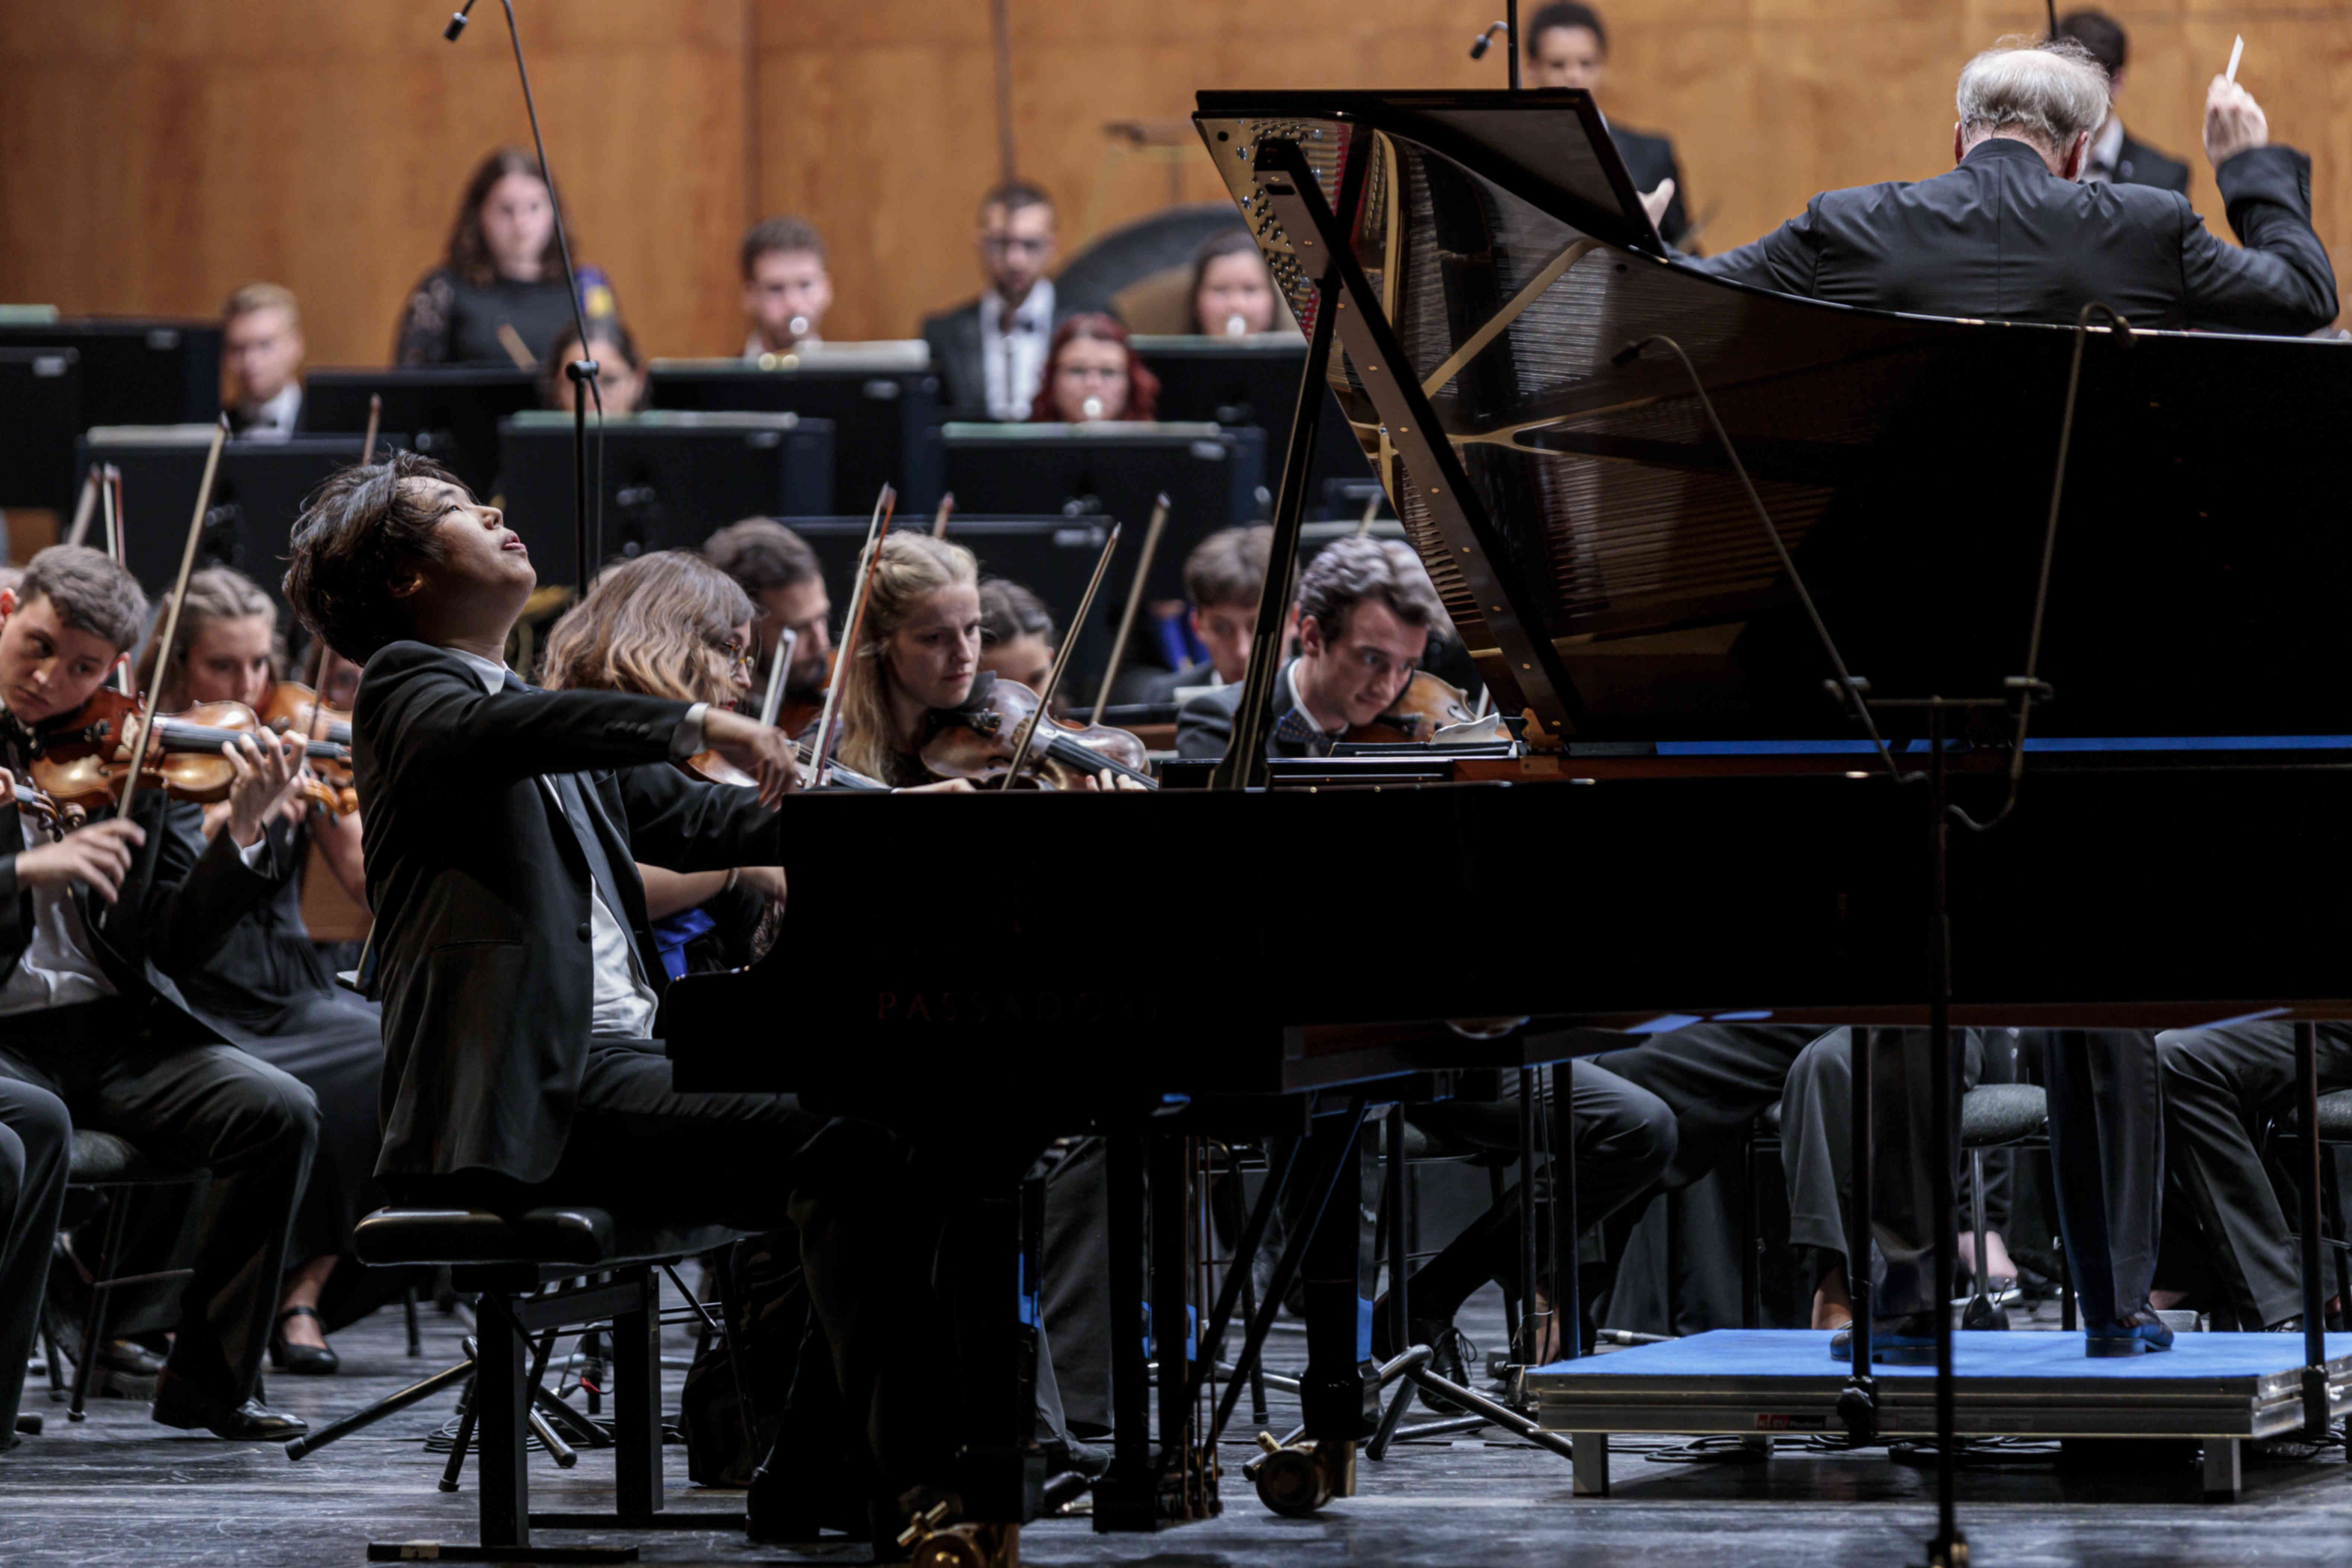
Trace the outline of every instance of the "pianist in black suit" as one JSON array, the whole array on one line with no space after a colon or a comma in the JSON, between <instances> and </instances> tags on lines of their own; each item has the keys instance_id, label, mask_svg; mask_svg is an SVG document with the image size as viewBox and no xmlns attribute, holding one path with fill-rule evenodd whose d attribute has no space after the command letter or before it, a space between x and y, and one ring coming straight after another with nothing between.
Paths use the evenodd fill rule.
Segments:
<instances>
[{"instance_id":1,"label":"pianist in black suit","mask_svg":"<svg viewBox=\"0 0 2352 1568\"><path fill-rule=\"evenodd\" d=\"M866 1415L891 1405L890 1373L877 1345L908 1342L893 1313L916 1310L920 1267L877 1246L880 1225L854 1218L865 1202L899 1205L898 1159L877 1130L810 1116L785 1096L677 1094L653 1023L666 978L635 861L690 872L784 861L781 800L796 777L791 744L782 733L724 709L618 691L532 689L504 668L499 653L537 578L520 540L436 464L404 452L331 478L295 527L287 596L309 628L366 666L354 708L354 753L384 1012L383 1146L377 1174L396 1203L519 1210L551 1202L591 1203L652 1219L726 1224L758 1232L796 1222L812 1297L832 1341L846 1408ZM880 1416L843 1435L879 1528L889 1500L947 1463L923 1447L936 1426ZM709 747L756 776L758 790L705 785L662 763Z\"/></svg>"},{"instance_id":2,"label":"pianist in black suit","mask_svg":"<svg viewBox=\"0 0 2352 1568\"><path fill-rule=\"evenodd\" d=\"M1606 29L1597 11L1575 0L1559 0L1538 9L1524 26L1526 35L1524 83L1530 88L1583 89L1598 96L1608 71L1609 54ZM1683 179L1670 139L1621 126L1612 121L1608 124L1611 136L1638 191L1665 190L1667 200L1657 221L1662 237L1671 245L1682 246L1690 229L1683 197Z\"/></svg>"},{"instance_id":3,"label":"pianist in black suit","mask_svg":"<svg viewBox=\"0 0 2352 1568\"><path fill-rule=\"evenodd\" d=\"M2310 159L2270 142L2263 111L2242 88L2214 79L2207 100L2204 143L2242 249L2216 240L2182 195L2141 185L2074 183L2109 107L2105 72L2079 46L2064 40L2031 48L1994 48L1973 58L1959 76L1953 171L1917 184L1891 183L1817 195L1803 214L1760 240L1694 265L1708 273L1782 292L1847 304L1945 316L2072 323L2085 302L2098 299L2140 325L2301 335L2327 325L2337 312L2333 267L2311 224Z\"/></svg>"},{"instance_id":4,"label":"pianist in black suit","mask_svg":"<svg viewBox=\"0 0 2352 1568\"><path fill-rule=\"evenodd\" d=\"M2129 135L2116 109L2127 74L2128 41L2125 30L2110 15L2084 7L2059 17L2056 36L2080 43L2108 73L2111 110L2088 148L2081 176L2082 180L2145 184L2187 195L2190 167Z\"/></svg>"}]
</instances>

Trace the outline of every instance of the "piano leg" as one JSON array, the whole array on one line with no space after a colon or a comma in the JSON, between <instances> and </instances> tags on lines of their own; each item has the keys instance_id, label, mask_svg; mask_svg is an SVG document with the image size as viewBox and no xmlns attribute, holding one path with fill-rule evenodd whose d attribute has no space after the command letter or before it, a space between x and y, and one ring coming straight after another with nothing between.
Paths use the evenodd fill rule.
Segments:
<instances>
[{"instance_id":1,"label":"piano leg","mask_svg":"<svg viewBox=\"0 0 2352 1568\"><path fill-rule=\"evenodd\" d=\"M1322 1119L1309 1137L1308 1164L1318 1169L1337 1145L1341 1173L1314 1225L1302 1268L1307 1321L1308 1363L1301 1383L1302 1418L1307 1439L1314 1445L1333 1497L1352 1496L1357 1443L1375 1432L1380 1417L1378 1369L1370 1357L1370 1309L1361 1280L1361 1115Z\"/></svg>"},{"instance_id":2,"label":"piano leg","mask_svg":"<svg viewBox=\"0 0 2352 1568\"><path fill-rule=\"evenodd\" d=\"M1094 1487L1093 1526L1097 1532L1154 1530L1158 1526L1157 1485L1150 1433L1150 1384L1142 1333L1145 1268L1144 1228L1145 1211L1144 1170L1148 1135L1118 1131L1106 1137L1108 1227L1108 1234L1112 1353L1113 1458L1110 1468Z\"/></svg>"},{"instance_id":3,"label":"piano leg","mask_svg":"<svg viewBox=\"0 0 2352 1568\"><path fill-rule=\"evenodd\" d=\"M1025 1522L1043 1513L1048 1459L1036 1431L1037 1279L1024 1254L1023 1178L1036 1152L1026 1144L971 1151L950 1166L969 1173L980 1195L962 1205L946 1228L940 1273L962 1372L950 1397L961 1445L953 1470L963 1519L1000 1525Z\"/></svg>"}]
</instances>

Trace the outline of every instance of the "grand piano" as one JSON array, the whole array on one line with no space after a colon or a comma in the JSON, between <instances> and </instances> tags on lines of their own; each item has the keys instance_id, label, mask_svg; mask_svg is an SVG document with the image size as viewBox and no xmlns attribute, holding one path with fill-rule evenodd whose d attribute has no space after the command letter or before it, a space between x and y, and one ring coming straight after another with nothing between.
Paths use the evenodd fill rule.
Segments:
<instances>
[{"instance_id":1,"label":"grand piano","mask_svg":"<svg viewBox=\"0 0 2352 1568\"><path fill-rule=\"evenodd\" d=\"M1115 1223L1199 1194L1187 1141L1213 1131L1309 1131L1297 1169L1327 1195L1372 1105L1591 1048L1594 1028L1655 1027L1677 1018L2158 1027L2249 1016L2352 1016L2352 915L2329 887L2352 839L2352 689L2338 602L2352 564L2333 440L2352 393L2352 353L2335 342L1914 318L1793 300L1696 274L1659 242L1588 95L1549 93L1202 92L1198 132L1314 345L1302 405L1339 399L1519 744L1464 753L1334 758L1270 772L1255 748L1228 758L1210 789L1074 798L806 797L784 934L764 963L673 986L662 1019L680 1089L768 1089L961 1136L1015 1105L1024 1132L1102 1131L1118 1151ZM1181 1436L1207 1374L1162 1355L1158 1443L1141 1430L1140 1345L1122 1350L1118 1460L1097 1491L1097 1528L1149 1528L1215 1510L1213 1449ZM1339 1203L1311 1243L1307 1427L1346 1491L1346 1459L1376 1415L1357 1300L1354 1205ZM2070 366L2082 373L2015 806L1993 832L1948 834L1948 970L1936 961L1935 813L1924 778L1979 822L2006 803ZM1043 1507L1043 1468L1019 1420L973 1408L968 1510L1010 1522ZM1155 1320L1226 1320L1165 1206L1153 1226ZM1159 864L1156 921L1218 958L1181 966L1138 937L1091 866ZM1703 384L1855 682L1843 688L1693 384ZM1277 498L1276 562L1295 545L1312 442L1293 441ZM1032 1289L1008 1194L994 1194L1006 1303ZM1016 1391L1024 1330L1003 1313L988 1396ZM1864 734L1847 689L1867 689L1885 755Z\"/></svg>"}]
</instances>

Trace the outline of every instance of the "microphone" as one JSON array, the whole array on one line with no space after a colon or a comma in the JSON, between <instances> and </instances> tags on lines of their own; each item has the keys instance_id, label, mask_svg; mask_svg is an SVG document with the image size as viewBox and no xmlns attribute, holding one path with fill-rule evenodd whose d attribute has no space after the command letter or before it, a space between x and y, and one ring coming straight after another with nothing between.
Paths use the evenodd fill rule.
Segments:
<instances>
[{"instance_id":1,"label":"microphone","mask_svg":"<svg viewBox=\"0 0 2352 1568\"><path fill-rule=\"evenodd\" d=\"M453 43L457 41L467 25L468 16L476 0L467 0L463 8L454 14L445 29L444 36L446 40Z\"/></svg>"},{"instance_id":2,"label":"microphone","mask_svg":"<svg viewBox=\"0 0 2352 1568\"><path fill-rule=\"evenodd\" d=\"M1469 50L1469 58L1474 61L1482 59L1488 51L1493 36L1499 31L1507 33L1510 29L1507 22L1498 20L1491 24L1476 37Z\"/></svg>"}]
</instances>

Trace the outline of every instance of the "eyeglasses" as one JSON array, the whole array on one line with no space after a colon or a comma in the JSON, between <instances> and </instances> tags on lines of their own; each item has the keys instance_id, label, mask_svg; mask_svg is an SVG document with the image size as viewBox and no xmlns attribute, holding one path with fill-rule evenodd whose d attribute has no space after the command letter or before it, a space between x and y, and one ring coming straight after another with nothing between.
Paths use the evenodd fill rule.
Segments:
<instances>
[{"instance_id":1,"label":"eyeglasses","mask_svg":"<svg viewBox=\"0 0 2352 1568\"><path fill-rule=\"evenodd\" d=\"M727 659L730 670L751 671L755 668L756 658L753 650L730 639L724 642L712 641L710 647Z\"/></svg>"}]
</instances>

